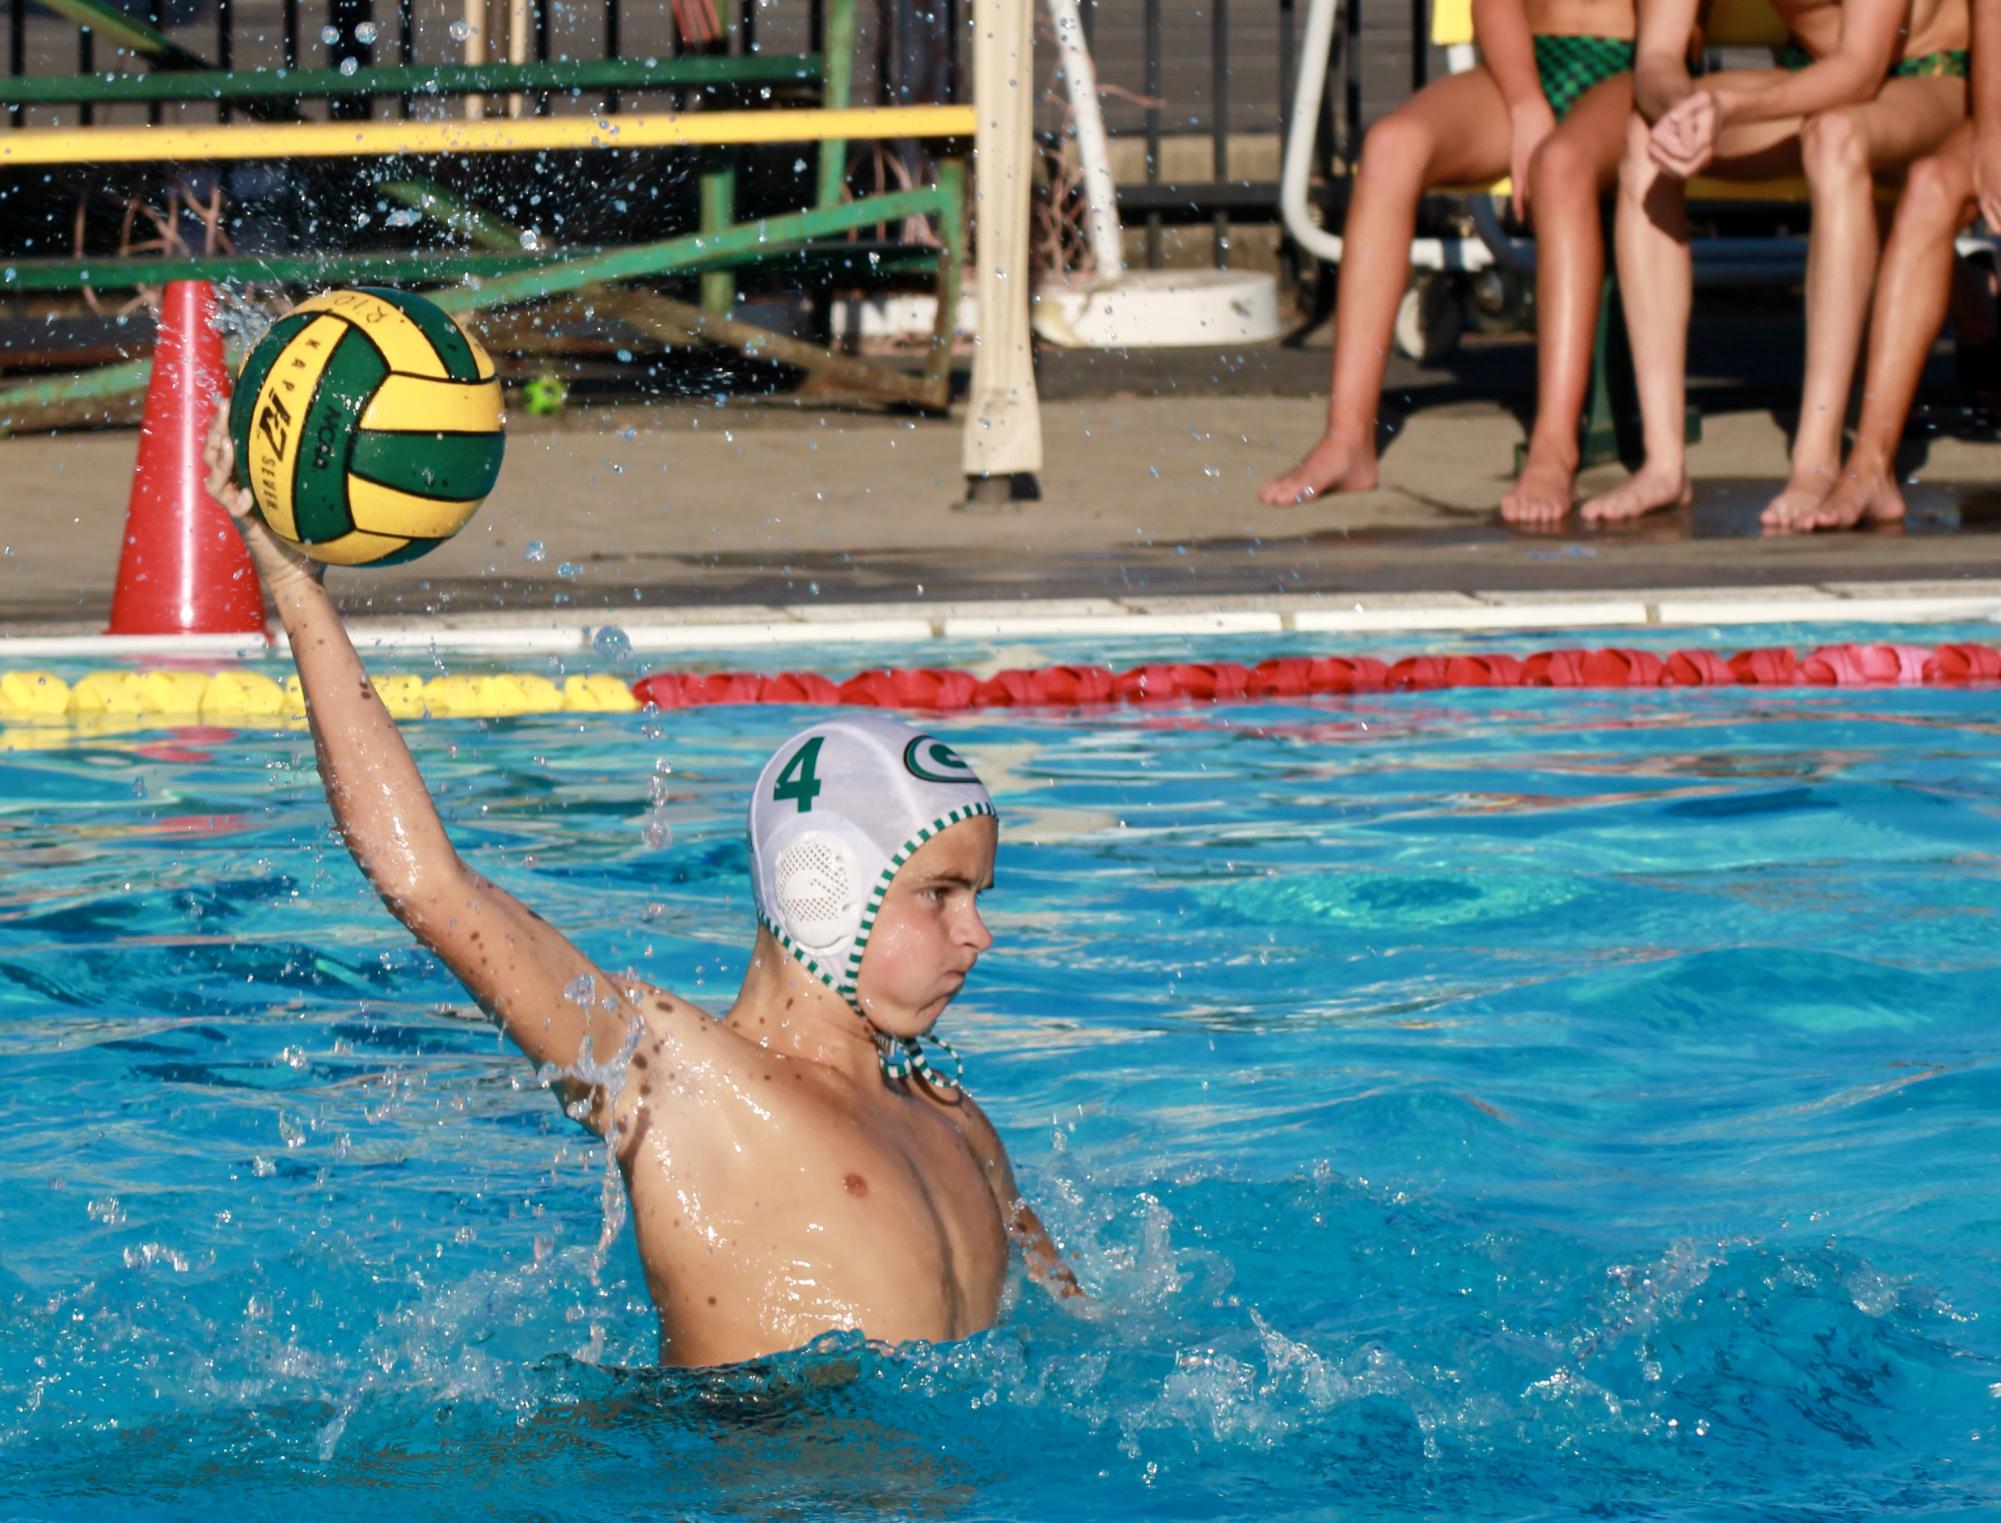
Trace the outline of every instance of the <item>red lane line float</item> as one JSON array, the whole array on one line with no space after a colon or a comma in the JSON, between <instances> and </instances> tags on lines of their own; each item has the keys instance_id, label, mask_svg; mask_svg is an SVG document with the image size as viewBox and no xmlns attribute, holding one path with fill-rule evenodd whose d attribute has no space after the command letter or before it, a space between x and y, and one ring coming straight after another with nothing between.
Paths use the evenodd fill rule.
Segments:
<instances>
[{"instance_id":1,"label":"red lane line float","mask_svg":"<svg viewBox=\"0 0 2001 1523\"><path fill-rule=\"evenodd\" d=\"M1120 672L1092 665L1003 670L983 680L963 671L925 668L870 669L839 683L815 673L659 673L640 680L632 688L639 701L662 709L748 703L833 704L941 710L1025 706L1088 706L1484 687L1596 689L1678 686L1867 686L2001 682L2001 648L1948 642L1934 648L1897 644L1824 645L1802 659L1785 647L1755 648L1724 657L1707 649L1658 653L1630 648L1552 650L1521 658L1504 654L1416 655L1389 664L1371 657L1279 657L1248 667L1234 663L1149 663Z\"/></svg>"},{"instance_id":2,"label":"red lane line float","mask_svg":"<svg viewBox=\"0 0 2001 1523\"><path fill-rule=\"evenodd\" d=\"M1819 685L1914 684L1922 682L1927 662L1936 652L1912 645L1827 645L1815 651L1800 666L1800 680Z\"/></svg>"},{"instance_id":3,"label":"red lane line float","mask_svg":"<svg viewBox=\"0 0 2001 1523\"><path fill-rule=\"evenodd\" d=\"M1024 701L1033 703L1081 706L1102 704L1110 701L1115 674L1108 668L1092 666L1057 666L1016 673L1026 681L1033 696Z\"/></svg>"},{"instance_id":4,"label":"red lane line float","mask_svg":"<svg viewBox=\"0 0 2001 1523\"><path fill-rule=\"evenodd\" d=\"M1788 648L1760 648L1738 653L1729 659L1729 664L1741 683L1771 686L1792 685L1795 681L1798 662L1794 653Z\"/></svg>"},{"instance_id":5,"label":"red lane line float","mask_svg":"<svg viewBox=\"0 0 2001 1523\"><path fill-rule=\"evenodd\" d=\"M2001 649L1970 644L1949 643L1939 645L1924 667L1923 681L1952 683L1975 681L2001 681Z\"/></svg>"},{"instance_id":6,"label":"red lane line float","mask_svg":"<svg viewBox=\"0 0 2001 1523\"><path fill-rule=\"evenodd\" d=\"M1740 682L1739 674L1727 661L1712 651L1674 651L1667 659L1663 680L1664 685L1687 686L1715 686L1734 685Z\"/></svg>"}]
</instances>

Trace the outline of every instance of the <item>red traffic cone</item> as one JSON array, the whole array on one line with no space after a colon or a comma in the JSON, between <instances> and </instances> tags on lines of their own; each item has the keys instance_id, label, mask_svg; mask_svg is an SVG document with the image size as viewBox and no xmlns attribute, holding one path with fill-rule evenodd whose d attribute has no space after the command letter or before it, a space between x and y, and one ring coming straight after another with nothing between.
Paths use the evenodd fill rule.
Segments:
<instances>
[{"instance_id":1,"label":"red traffic cone","mask_svg":"<svg viewBox=\"0 0 2001 1523\"><path fill-rule=\"evenodd\" d=\"M246 549L226 510L205 491L202 440L218 408L228 406L229 390L220 337L214 326L215 298L210 283L179 279L166 285L117 575L108 634L154 634L263 632L264 620L259 581Z\"/></svg>"}]
</instances>

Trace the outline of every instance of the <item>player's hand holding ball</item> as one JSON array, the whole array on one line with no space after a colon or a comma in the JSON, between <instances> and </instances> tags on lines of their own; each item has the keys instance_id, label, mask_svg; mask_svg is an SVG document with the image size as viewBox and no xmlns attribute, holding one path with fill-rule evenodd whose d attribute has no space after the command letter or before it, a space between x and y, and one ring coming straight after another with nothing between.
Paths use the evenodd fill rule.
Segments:
<instances>
[{"instance_id":1,"label":"player's hand holding ball","mask_svg":"<svg viewBox=\"0 0 2001 1523\"><path fill-rule=\"evenodd\" d=\"M236 483L246 488L269 531L315 561L347 565L385 565L415 559L459 531L497 480L504 446L501 387L490 357L441 309L425 298L383 287L328 291L301 303L271 327L241 369L227 419Z\"/></svg>"},{"instance_id":2,"label":"player's hand holding ball","mask_svg":"<svg viewBox=\"0 0 2001 1523\"><path fill-rule=\"evenodd\" d=\"M202 456L207 472L205 487L212 497L226 509L242 534L267 588L276 595L290 577L301 577L316 583L324 578L325 564L307 557L302 548L278 536L261 517L252 493L235 482L235 447L230 434L227 408L218 411L204 440Z\"/></svg>"}]
</instances>

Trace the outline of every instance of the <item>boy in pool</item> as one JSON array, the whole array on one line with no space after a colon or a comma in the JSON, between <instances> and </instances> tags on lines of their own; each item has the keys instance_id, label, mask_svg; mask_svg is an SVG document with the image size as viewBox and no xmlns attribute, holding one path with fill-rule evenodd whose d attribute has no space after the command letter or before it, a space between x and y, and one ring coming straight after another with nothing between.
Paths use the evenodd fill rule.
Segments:
<instances>
[{"instance_id":1,"label":"boy in pool","mask_svg":"<svg viewBox=\"0 0 2001 1523\"><path fill-rule=\"evenodd\" d=\"M1000 1137L974 1101L927 1062L920 1044L991 942L976 900L992 883L998 820L973 771L943 743L884 717L835 717L792 737L764 766L748 811L759 927L740 994L721 1019L633 977L608 975L547 922L466 865L454 851L407 747L375 692L320 581L324 569L272 534L232 477L234 448L220 418L207 439L208 489L235 517L289 637L337 833L390 911L438 956L552 1082L567 1112L607 1140L623 1172L666 1364L714 1366L797 1347L830 1330L853 1329L883 1341L959 1339L990 1325L997 1314L1013 1240L1022 1246L1030 1275L1062 1297L1081 1291L1018 1188Z\"/></svg>"},{"instance_id":2,"label":"boy in pool","mask_svg":"<svg viewBox=\"0 0 2001 1523\"><path fill-rule=\"evenodd\" d=\"M1800 421L1793 441L1790 478L1767 515L1782 519L1831 490L1878 249L1873 184L1939 148L1966 115L1967 0L1774 0L1792 38L1780 68L1689 76L1686 43L1700 0L1650 0L1642 7L1633 117L1620 170L1615 227L1616 258L1643 421L1645 461L1630 480L1584 504L1586 520L1626 519L1688 503L1692 494L1685 467L1685 364L1693 278L1686 209L1686 180L1697 174L1754 181L1804 171L1810 186L1811 219L1806 288L1808 339Z\"/></svg>"}]
</instances>

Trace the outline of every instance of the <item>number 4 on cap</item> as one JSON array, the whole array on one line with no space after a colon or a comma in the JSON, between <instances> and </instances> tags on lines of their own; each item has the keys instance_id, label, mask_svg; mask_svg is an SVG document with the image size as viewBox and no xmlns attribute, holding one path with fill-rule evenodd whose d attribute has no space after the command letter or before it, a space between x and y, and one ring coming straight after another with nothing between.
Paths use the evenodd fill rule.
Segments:
<instances>
[{"instance_id":1,"label":"number 4 on cap","mask_svg":"<svg viewBox=\"0 0 2001 1523\"><path fill-rule=\"evenodd\" d=\"M813 801L824 787L815 774L815 768L824 737L816 736L806 741L787 763L778 776L773 796L776 801L797 801L799 813L810 812Z\"/></svg>"}]
</instances>

